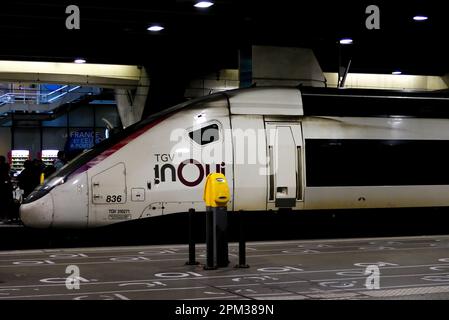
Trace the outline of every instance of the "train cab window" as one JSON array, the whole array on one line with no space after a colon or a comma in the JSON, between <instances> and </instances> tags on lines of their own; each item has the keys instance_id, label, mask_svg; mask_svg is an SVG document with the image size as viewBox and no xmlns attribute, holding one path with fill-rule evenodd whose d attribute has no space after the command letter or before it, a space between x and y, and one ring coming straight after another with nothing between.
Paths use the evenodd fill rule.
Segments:
<instances>
[{"instance_id":1,"label":"train cab window","mask_svg":"<svg viewBox=\"0 0 449 320\"><path fill-rule=\"evenodd\" d=\"M197 130L192 131L189 133L189 137L198 144L201 145L206 145L219 140L219 126L216 124L212 124Z\"/></svg>"}]
</instances>

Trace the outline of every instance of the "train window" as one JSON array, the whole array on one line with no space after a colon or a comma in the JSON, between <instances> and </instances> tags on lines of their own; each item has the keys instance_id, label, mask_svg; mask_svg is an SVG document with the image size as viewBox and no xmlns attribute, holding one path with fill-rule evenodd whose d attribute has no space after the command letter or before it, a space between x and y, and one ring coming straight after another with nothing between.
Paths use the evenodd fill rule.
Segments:
<instances>
[{"instance_id":1,"label":"train window","mask_svg":"<svg viewBox=\"0 0 449 320\"><path fill-rule=\"evenodd\" d=\"M189 133L189 137L198 144L201 145L206 145L208 144L219 140L219 126L216 124L212 124L197 130L195 130Z\"/></svg>"},{"instance_id":2,"label":"train window","mask_svg":"<svg viewBox=\"0 0 449 320\"><path fill-rule=\"evenodd\" d=\"M305 147L307 182L307 186L318 187L359 186L388 186L411 185L449 185L449 153L441 150L449 150L449 141L403 140L333 140L307 139Z\"/></svg>"}]
</instances>

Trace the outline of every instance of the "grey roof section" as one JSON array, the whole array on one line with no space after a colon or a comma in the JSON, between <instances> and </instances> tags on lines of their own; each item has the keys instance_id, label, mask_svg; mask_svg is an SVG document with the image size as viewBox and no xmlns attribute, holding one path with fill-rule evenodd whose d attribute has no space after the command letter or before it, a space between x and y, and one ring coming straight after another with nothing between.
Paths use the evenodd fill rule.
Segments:
<instances>
[{"instance_id":1,"label":"grey roof section","mask_svg":"<svg viewBox=\"0 0 449 320\"><path fill-rule=\"evenodd\" d=\"M227 93L229 98L231 114L265 115L289 115L300 116L304 115L302 99L300 91L295 88L266 87L268 88L251 88L231 91Z\"/></svg>"}]
</instances>

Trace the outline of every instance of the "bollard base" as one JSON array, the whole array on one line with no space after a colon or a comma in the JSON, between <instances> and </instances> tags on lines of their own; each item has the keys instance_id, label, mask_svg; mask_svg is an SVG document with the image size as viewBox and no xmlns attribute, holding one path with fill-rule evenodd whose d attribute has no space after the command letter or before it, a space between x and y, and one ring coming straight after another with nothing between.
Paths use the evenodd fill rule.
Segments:
<instances>
[{"instance_id":1,"label":"bollard base","mask_svg":"<svg viewBox=\"0 0 449 320\"><path fill-rule=\"evenodd\" d=\"M205 266L204 265L203 270L216 270L219 268L217 267L213 267Z\"/></svg>"},{"instance_id":2,"label":"bollard base","mask_svg":"<svg viewBox=\"0 0 449 320\"><path fill-rule=\"evenodd\" d=\"M222 263L221 262L216 265L220 268L225 268L229 266L230 262L231 261L226 261L228 262Z\"/></svg>"},{"instance_id":3,"label":"bollard base","mask_svg":"<svg viewBox=\"0 0 449 320\"><path fill-rule=\"evenodd\" d=\"M246 268L250 268L250 266L246 264L238 264L233 268L242 268L240 269Z\"/></svg>"}]
</instances>

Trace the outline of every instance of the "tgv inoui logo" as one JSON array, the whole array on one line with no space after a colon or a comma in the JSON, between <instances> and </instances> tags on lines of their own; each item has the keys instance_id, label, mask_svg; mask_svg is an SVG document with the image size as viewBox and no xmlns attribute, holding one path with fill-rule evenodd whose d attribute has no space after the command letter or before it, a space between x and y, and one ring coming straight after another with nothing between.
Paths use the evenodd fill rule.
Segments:
<instances>
[{"instance_id":1,"label":"tgv inoui logo","mask_svg":"<svg viewBox=\"0 0 449 320\"><path fill-rule=\"evenodd\" d=\"M184 185L190 187L194 187L198 185L215 169L215 172L225 174L225 165L224 161L219 164L203 164L193 159L187 159L178 164L174 165L170 163L156 164L154 167L155 183L157 184L168 181L175 182L178 180ZM161 160L163 162L167 162L175 157L167 154L155 154L157 161ZM192 180L187 180L185 172L192 169L192 167L198 172L196 177Z\"/></svg>"},{"instance_id":2,"label":"tgv inoui logo","mask_svg":"<svg viewBox=\"0 0 449 320\"><path fill-rule=\"evenodd\" d=\"M379 266L375 265L369 265L365 270L364 275L368 276L365 282L365 287L369 290L376 290L380 289L380 270Z\"/></svg>"},{"instance_id":3,"label":"tgv inoui logo","mask_svg":"<svg viewBox=\"0 0 449 320\"><path fill-rule=\"evenodd\" d=\"M65 284L67 289L70 290L74 290L72 289L79 290L80 288L80 270L78 266L74 265L68 265L65 271L66 274L70 274L66 279Z\"/></svg>"}]
</instances>

